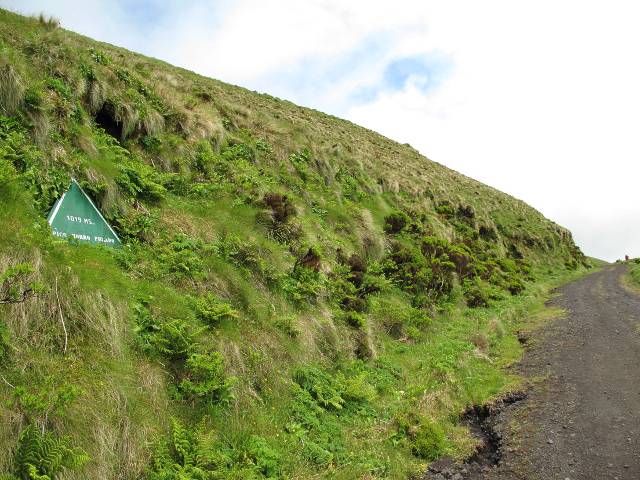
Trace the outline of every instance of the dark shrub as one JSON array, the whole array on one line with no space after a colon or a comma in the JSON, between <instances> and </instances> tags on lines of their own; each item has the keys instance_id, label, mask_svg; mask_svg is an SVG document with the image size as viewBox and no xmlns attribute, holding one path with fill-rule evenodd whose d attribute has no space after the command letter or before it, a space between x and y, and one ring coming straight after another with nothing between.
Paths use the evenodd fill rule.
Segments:
<instances>
[{"instance_id":1,"label":"dark shrub","mask_svg":"<svg viewBox=\"0 0 640 480\"><path fill-rule=\"evenodd\" d=\"M321 258L319 253L317 249L313 247L310 247L305 254L298 258L296 262L296 268L303 267L314 271L315 272L319 272L321 265Z\"/></svg>"},{"instance_id":2,"label":"dark shrub","mask_svg":"<svg viewBox=\"0 0 640 480\"><path fill-rule=\"evenodd\" d=\"M296 211L295 207L287 196L276 193L266 193L262 201L272 210L272 216L275 221L284 223L291 217L295 215Z\"/></svg>"},{"instance_id":3,"label":"dark shrub","mask_svg":"<svg viewBox=\"0 0 640 480\"><path fill-rule=\"evenodd\" d=\"M495 229L491 227L483 225L482 224L479 228L479 234L480 238L486 241L496 241L498 237L497 238L497 233Z\"/></svg>"},{"instance_id":4,"label":"dark shrub","mask_svg":"<svg viewBox=\"0 0 640 480\"><path fill-rule=\"evenodd\" d=\"M366 325L366 318L362 314L355 311L349 311L344 314L343 318L348 325L356 329L363 329Z\"/></svg>"},{"instance_id":5,"label":"dark shrub","mask_svg":"<svg viewBox=\"0 0 640 480\"><path fill-rule=\"evenodd\" d=\"M517 295L521 293L521 292L525 290L525 286L524 285L520 280L516 279L513 279L508 283L507 287L508 291L513 295Z\"/></svg>"},{"instance_id":6,"label":"dark shrub","mask_svg":"<svg viewBox=\"0 0 640 480\"><path fill-rule=\"evenodd\" d=\"M524 255L523 254L515 244L511 244L510 246L509 244L509 255L511 258L518 259L523 259Z\"/></svg>"},{"instance_id":7,"label":"dark shrub","mask_svg":"<svg viewBox=\"0 0 640 480\"><path fill-rule=\"evenodd\" d=\"M388 215L384 220L384 231L389 234L396 234L402 231L406 227L410 220L406 214L402 212L398 212Z\"/></svg>"}]
</instances>

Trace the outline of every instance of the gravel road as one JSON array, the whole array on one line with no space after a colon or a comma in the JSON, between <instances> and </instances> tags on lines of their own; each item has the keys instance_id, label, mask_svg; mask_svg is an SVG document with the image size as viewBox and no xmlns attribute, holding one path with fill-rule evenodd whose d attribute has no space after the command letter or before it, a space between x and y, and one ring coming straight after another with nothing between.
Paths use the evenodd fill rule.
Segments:
<instances>
[{"instance_id":1,"label":"gravel road","mask_svg":"<svg viewBox=\"0 0 640 480\"><path fill-rule=\"evenodd\" d=\"M448 467L446 462L427 475L424 479L546 480L550 479L571 480L640 480L640 296L626 290L620 283L626 269L626 265L614 265L559 288L559 295L549 303L567 310L566 317L553 322L532 338L532 345L517 368L532 384L526 399L508 406L491 421L490 429L500 437L500 460L497 465L480 467L474 464Z\"/></svg>"}]
</instances>

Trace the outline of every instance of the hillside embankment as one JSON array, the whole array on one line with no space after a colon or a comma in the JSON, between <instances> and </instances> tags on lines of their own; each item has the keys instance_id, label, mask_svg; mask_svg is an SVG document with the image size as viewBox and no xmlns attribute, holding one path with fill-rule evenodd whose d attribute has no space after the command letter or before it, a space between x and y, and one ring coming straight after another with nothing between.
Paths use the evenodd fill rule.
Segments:
<instances>
[{"instance_id":1,"label":"hillside embankment","mask_svg":"<svg viewBox=\"0 0 640 480\"><path fill-rule=\"evenodd\" d=\"M521 380L506 369L523 353L517 335L521 324L541 309L547 290L590 266L569 232L523 202L434 162L410 147L338 118L209 78L61 29L53 18L26 18L0 9L0 473L6 478L62 478L66 480L277 479L418 478L430 462L444 455L465 458L477 445L461 415L471 405L479 405L519 387ZM46 216L73 184L66 201L88 197L102 215L66 215L56 229L75 223L107 221L101 232L66 240L61 229L54 237ZM120 248L89 244L97 236Z\"/></svg>"}]
</instances>

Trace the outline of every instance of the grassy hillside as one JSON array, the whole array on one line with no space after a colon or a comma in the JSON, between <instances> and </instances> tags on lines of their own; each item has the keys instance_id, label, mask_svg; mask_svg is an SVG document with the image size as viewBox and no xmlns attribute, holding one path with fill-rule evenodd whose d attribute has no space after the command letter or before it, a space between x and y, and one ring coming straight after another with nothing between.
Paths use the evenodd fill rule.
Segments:
<instances>
[{"instance_id":1,"label":"grassy hillside","mask_svg":"<svg viewBox=\"0 0 640 480\"><path fill-rule=\"evenodd\" d=\"M439 455L467 456L474 444L458 419L464 408L518 386L518 380L503 371L520 353L516 332L533 309L540 309L545 288L587 263L568 232L522 202L422 157L418 152L351 123L273 97L225 84L58 28L55 21L29 19L0 10L0 421L0 478L130 479L409 478ZM120 250L54 239L44 218L55 201L75 177L126 243Z\"/></svg>"}]
</instances>

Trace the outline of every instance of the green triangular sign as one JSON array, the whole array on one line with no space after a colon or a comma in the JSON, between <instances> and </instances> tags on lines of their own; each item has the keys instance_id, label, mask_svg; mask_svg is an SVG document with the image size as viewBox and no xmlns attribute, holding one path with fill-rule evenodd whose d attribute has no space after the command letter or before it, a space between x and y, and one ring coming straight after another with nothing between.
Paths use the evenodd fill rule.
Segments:
<instances>
[{"instance_id":1,"label":"green triangular sign","mask_svg":"<svg viewBox=\"0 0 640 480\"><path fill-rule=\"evenodd\" d=\"M74 178L69 189L54 205L47 219L53 231L53 235L59 238L73 238L78 241L117 247L121 246L120 239L91 200L80 187Z\"/></svg>"}]
</instances>

